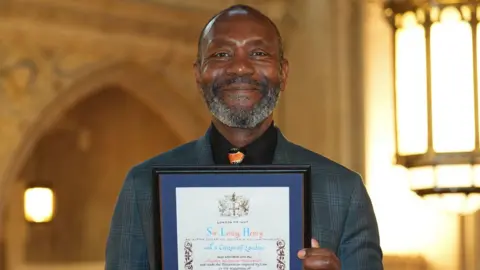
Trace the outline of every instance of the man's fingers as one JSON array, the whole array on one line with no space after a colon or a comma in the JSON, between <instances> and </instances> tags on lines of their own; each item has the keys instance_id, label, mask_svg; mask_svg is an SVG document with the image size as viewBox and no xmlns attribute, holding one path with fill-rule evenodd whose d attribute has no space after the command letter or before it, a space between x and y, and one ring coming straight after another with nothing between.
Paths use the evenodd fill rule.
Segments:
<instances>
[{"instance_id":1,"label":"man's fingers","mask_svg":"<svg viewBox=\"0 0 480 270\"><path fill-rule=\"evenodd\" d=\"M300 250L297 254L298 258L301 259L305 259L307 255L307 251L304 249L302 250Z\"/></svg>"},{"instance_id":2,"label":"man's fingers","mask_svg":"<svg viewBox=\"0 0 480 270\"><path fill-rule=\"evenodd\" d=\"M319 255L317 256L313 256L309 257L304 260L304 266L306 270L315 269L340 269L340 264L338 260L336 260L335 256L327 255Z\"/></svg>"},{"instance_id":3,"label":"man's fingers","mask_svg":"<svg viewBox=\"0 0 480 270\"><path fill-rule=\"evenodd\" d=\"M304 265L306 270L311 269L340 269L340 261L333 252L327 249L321 248L308 248L299 251L297 256L304 261Z\"/></svg>"},{"instance_id":4,"label":"man's fingers","mask_svg":"<svg viewBox=\"0 0 480 270\"><path fill-rule=\"evenodd\" d=\"M308 257L315 256L322 256L331 254L331 251L327 250L328 249L314 248L307 248L299 251L297 254L300 259L304 259Z\"/></svg>"},{"instance_id":5,"label":"man's fingers","mask_svg":"<svg viewBox=\"0 0 480 270\"><path fill-rule=\"evenodd\" d=\"M311 244L312 248L320 248L320 244L319 243L316 239L312 238L311 240Z\"/></svg>"}]
</instances>

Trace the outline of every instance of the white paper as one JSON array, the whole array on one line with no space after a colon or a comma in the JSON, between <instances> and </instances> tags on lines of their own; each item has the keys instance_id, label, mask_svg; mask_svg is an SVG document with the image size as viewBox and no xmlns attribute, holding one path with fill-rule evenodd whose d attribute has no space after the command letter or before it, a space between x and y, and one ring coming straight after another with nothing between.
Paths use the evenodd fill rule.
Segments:
<instances>
[{"instance_id":1,"label":"white paper","mask_svg":"<svg viewBox=\"0 0 480 270\"><path fill-rule=\"evenodd\" d=\"M287 270L290 256L289 251L289 187L215 187L211 188L207 187L193 188L176 188L178 256L179 269L204 270L208 269L223 270L248 270L252 269ZM231 200L234 193L234 202ZM284 249L280 248L283 243Z\"/></svg>"}]
</instances>

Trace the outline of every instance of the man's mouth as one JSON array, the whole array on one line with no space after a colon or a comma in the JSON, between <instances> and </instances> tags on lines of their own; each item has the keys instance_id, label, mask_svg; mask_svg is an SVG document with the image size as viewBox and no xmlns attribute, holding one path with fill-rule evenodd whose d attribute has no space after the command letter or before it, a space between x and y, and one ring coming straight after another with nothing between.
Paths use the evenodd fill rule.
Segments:
<instances>
[{"instance_id":1,"label":"man's mouth","mask_svg":"<svg viewBox=\"0 0 480 270\"><path fill-rule=\"evenodd\" d=\"M231 84L224 88L223 89L223 90L228 91L257 91L261 90L257 86L249 84Z\"/></svg>"}]
</instances>

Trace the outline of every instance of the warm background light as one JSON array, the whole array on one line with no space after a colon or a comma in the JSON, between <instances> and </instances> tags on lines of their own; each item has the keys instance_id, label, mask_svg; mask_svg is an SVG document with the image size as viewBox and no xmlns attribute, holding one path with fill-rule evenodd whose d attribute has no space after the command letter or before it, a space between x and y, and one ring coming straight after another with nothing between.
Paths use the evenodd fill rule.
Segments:
<instances>
[{"instance_id":1,"label":"warm background light","mask_svg":"<svg viewBox=\"0 0 480 270\"><path fill-rule=\"evenodd\" d=\"M433 147L436 152L452 152L473 151L475 147L474 96L472 32L469 22L462 21L461 13L453 7L443 9L438 22L434 23L431 28L431 55L432 73Z\"/></svg>"},{"instance_id":2,"label":"warm background light","mask_svg":"<svg viewBox=\"0 0 480 270\"><path fill-rule=\"evenodd\" d=\"M399 29L396 33L396 81L397 93L396 97L397 105L397 121L398 151L400 155L418 154L427 152L428 124L426 83L427 79L425 61L426 63L425 42L425 31L423 27L417 23L416 17L413 12L409 12L401 17L397 17Z\"/></svg>"},{"instance_id":3,"label":"warm background light","mask_svg":"<svg viewBox=\"0 0 480 270\"><path fill-rule=\"evenodd\" d=\"M52 190L48 188L44 187L35 187L26 189L24 196L24 203L25 219L30 222L39 223L43 223L51 221L53 217L54 209L54 194Z\"/></svg>"},{"instance_id":4,"label":"warm background light","mask_svg":"<svg viewBox=\"0 0 480 270\"><path fill-rule=\"evenodd\" d=\"M434 7L430 16L434 22L430 32L431 46L432 134L434 151L440 153L473 151L475 147L474 83L472 30L470 24L462 19L462 13L454 7L447 7L441 11ZM428 128L426 47L425 30L421 24L426 15L418 11L417 13L409 12L395 17L395 23L398 28L396 32L396 56L396 98L398 155L423 154L427 152L428 142ZM413 189L440 187L472 187L472 181L479 185L480 179L479 168L468 165L448 165L419 167L410 169L408 177ZM480 199L477 194L467 197L463 194L426 195L425 199L444 210L455 213L468 214L475 212L480 205Z\"/></svg>"},{"instance_id":5,"label":"warm background light","mask_svg":"<svg viewBox=\"0 0 480 270\"><path fill-rule=\"evenodd\" d=\"M409 180L410 174L406 168L394 164L395 146L393 92L393 49L392 29L386 20L379 5L371 2L368 6L365 34L365 78L366 162L366 171L365 178L373 202L379 225L382 247L386 255L395 254L420 255L428 261L429 269L459 269L458 219L456 215L438 209L429 204L410 190ZM413 14L407 14L404 19L406 28L397 33L399 48L396 55L402 55L398 64L401 68L397 76L401 76L396 85L405 89L400 98L398 110L402 112L399 133L405 140L401 145L402 154L422 153L426 151L427 143L427 133L426 92L425 88L426 80L425 64L418 64L425 61L425 51L417 48L425 45L423 29L419 27Z\"/></svg>"}]
</instances>

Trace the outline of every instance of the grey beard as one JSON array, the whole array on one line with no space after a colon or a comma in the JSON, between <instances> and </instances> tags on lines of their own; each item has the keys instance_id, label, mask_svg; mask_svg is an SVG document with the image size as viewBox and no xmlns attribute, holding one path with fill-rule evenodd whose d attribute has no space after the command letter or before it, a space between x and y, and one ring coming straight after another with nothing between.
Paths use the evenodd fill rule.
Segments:
<instances>
[{"instance_id":1,"label":"grey beard","mask_svg":"<svg viewBox=\"0 0 480 270\"><path fill-rule=\"evenodd\" d=\"M269 88L266 94L261 99L261 100L250 109L239 107L231 107L223 102L223 101L216 96L215 97L210 89L204 89L203 95L209 109L213 116L225 125L234 128L250 129L255 127L265 120L269 116L272 114L278 102L280 94L280 87Z\"/></svg>"}]
</instances>

